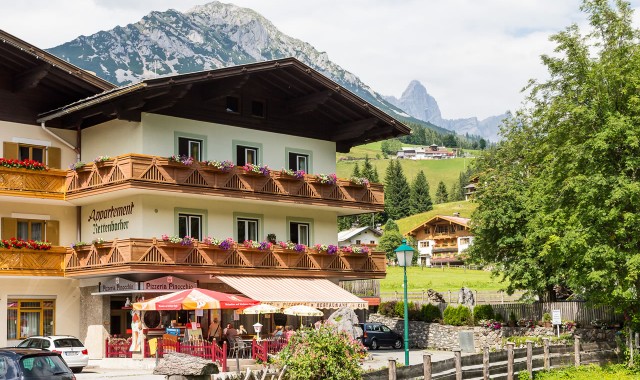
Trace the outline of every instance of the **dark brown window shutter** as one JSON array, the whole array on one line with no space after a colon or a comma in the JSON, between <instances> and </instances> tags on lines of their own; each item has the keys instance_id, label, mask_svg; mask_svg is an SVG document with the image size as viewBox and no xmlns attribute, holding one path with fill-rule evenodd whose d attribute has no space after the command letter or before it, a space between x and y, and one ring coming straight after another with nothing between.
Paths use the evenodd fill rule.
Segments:
<instances>
[{"instance_id":1,"label":"dark brown window shutter","mask_svg":"<svg viewBox=\"0 0 640 380\"><path fill-rule=\"evenodd\" d=\"M17 220L18 219L5 217L6 218L1 218L1 225L2 229L1 234L1 238L7 240L5 239L10 239L17 236Z\"/></svg>"},{"instance_id":2,"label":"dark brown window shutter","mask_svg":"<svg viewBox=\"0 0 640 380\"><path fill-rule=\"evenodd\" d=\"M47 150L48 154L47 161L47 166L51 168L57 169L61 169L61 149L56 147L48 147Z\"/></svg>"},{"instance_id":3,"label":"dark brown window shutter","mask_svg":"<svg viewBox=\"0 0 640 380\"><path fill-rule=\"evenodd\" d=\"M9 142L5 141L4 143L3 141L3 157L7 159L19 159L19 154L18 145L17 143Z\"/></svg>"},{"instance_id":4,"label":"dark brown window shutter","mask_svg":"<svg viewBox=\"0 0 640 380\"><path fill-rule=\"evenodd\" d=\"M53 246L59 246L59 221L51 220L49 220L45 222L45 236L46 240L50 242Z\"/></svg>"}]
</instances>

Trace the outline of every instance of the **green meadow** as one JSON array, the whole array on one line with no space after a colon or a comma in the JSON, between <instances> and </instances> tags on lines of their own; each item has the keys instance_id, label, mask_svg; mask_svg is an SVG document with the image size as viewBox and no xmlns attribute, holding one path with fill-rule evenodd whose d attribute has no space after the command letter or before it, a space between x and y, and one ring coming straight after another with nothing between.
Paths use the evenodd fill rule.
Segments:
<instances>
[{"instance_id":1,"label":"green meadow","mask_svg":"<svg viewBox=\"0 0 640 380\"><path fill-rule=\"evenodd\" d=\"M503 288L498 278L492 278L489 271L458 268L435 268L417 267L416 266L407 268L408 284L408 291L419 291L433 289L439 292L454 291L458 291L463 287L467 287L477 291L497 291ZM403 271L401 267L387 267L387 271L386 278L380 281L381 292L391 292L395 291L402 292L403 288Z\"/></svg>"}]
</instances>

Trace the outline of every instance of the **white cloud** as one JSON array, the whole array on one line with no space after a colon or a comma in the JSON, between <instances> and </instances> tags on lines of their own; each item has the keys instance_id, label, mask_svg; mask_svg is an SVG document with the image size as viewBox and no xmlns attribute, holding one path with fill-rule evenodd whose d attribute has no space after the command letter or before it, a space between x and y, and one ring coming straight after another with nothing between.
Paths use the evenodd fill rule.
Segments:
<instances>
[{"instance_id":1,"label":"white cloud","mask_svg":"<svg viewBox=\"0 0 640 380\"><path fill-rule=\"evenodd\" d=\"M477 116L482 118L517 108L522 98L520 90L530 78L542 78L546 75L538 56L553 49L547 37L573 23L586 23L579 9L580 1L534 0L403 0L326 0L321 2L304 0L235 0L234 4L253 9L272 21L282 32L311 44L319 50L327 52L331 60L357 75L380 94L399 96L411 80L418 79L439 102L444 118ZM0 16L0 24L4 30L40 47L52 47L77 37L138 21L152 10L164 11L170 8L185 11L196 5L203 4L207 0L136 0L24 0L4 4ZM638 5L640 0L633 0L632 5Z\"/></svg>"}]
</instances>

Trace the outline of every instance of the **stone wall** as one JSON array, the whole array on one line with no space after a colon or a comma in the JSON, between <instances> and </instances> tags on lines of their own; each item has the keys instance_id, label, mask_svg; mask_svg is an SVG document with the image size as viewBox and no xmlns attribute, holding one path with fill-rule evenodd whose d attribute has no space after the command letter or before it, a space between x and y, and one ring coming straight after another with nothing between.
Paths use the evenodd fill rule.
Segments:
<instances>
[{"instance_id":1,"label":"stone wall","mask_svg":"<svg viewBox=\"0 0 640 380\"><path fill-rule=\"evenodd\" d=\"M88 350L91 359L98 359L104 357L104 343L108 335L107 329L110 323L110 311L109 296L92 295L91 293L96 291L96 286L80 287L80 335L80 339Z\"/></svg>"},{"instance_id":2,"label":"stone wall","mask_svg":"<svg viewBox=\"0 0 640 380\"><path fill-rule=\"evenodd\" d=\"M409 321L409 340L411 348L426 348L449 351L460 347L459 332L473 332L473 343L476 352L480 352L483 346L498 349L502 348L503 342L503 337L523 336L538 337L553 337L556 331L552 328L537 327L533 328L505 327L493 331L487 328L476 326L454 326L416 321ZM614 342L616 330L584 329L578 329L571 333L581 336L583 342L600 341L607 341ZM404 334L404 319L386 317L379 314L369 314L368 322L380 322L402 335Z\"/></svg>"}]
</instances>

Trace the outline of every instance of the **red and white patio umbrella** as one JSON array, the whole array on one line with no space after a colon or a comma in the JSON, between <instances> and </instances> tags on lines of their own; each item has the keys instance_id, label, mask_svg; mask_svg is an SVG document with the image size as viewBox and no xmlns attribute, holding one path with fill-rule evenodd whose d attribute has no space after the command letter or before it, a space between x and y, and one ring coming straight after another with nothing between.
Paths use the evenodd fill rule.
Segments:
<instances>
[{"instance_id":1,"label":"red and white patio umbrella","mask_svg":"<svg viewBox=\"0 0 640 380\"><path fill-rule=\"evenodd\" d=\"M245 297L204 289L194 288L160 296L143 302L134 303L132 306L134 310L187 310L210 309L235 309L242 308L259 304L260 302Z\"/></svg>"}]
</instances>

